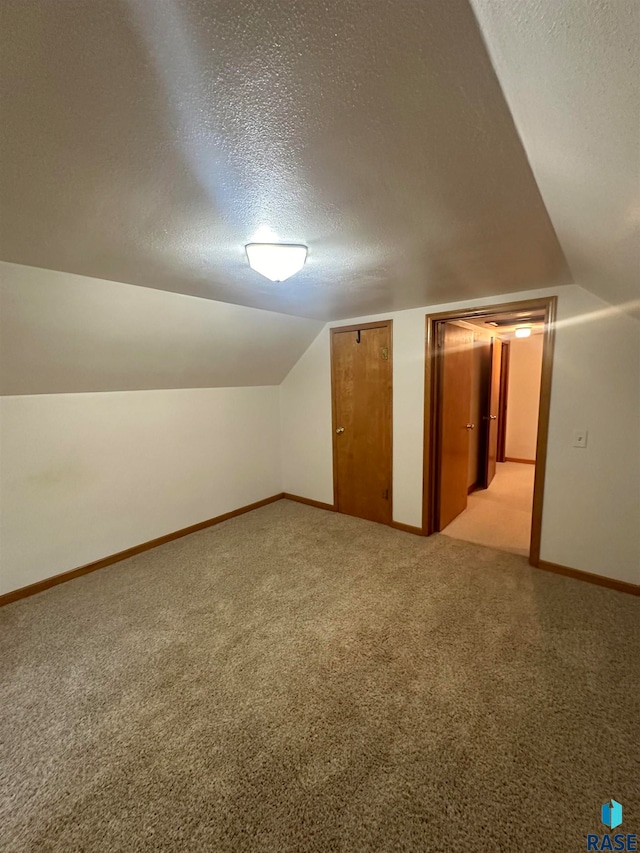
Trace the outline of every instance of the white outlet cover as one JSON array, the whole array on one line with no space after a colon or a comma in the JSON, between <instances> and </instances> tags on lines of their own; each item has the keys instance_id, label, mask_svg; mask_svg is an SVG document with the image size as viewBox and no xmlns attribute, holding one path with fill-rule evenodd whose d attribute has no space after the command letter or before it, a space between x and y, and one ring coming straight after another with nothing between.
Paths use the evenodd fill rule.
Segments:
<instances>
[{"instance_id":1,"label":"white outlet cover","mask_svg":"<svg viewBox=\"0 0 640 853\"><path fill-rule=\"evenodd\" d=\"M588 433L586 429L575 429L573 433L573 447L580 448L586 448L587 444L587 437Z\"/></svg>"}]
</instances>

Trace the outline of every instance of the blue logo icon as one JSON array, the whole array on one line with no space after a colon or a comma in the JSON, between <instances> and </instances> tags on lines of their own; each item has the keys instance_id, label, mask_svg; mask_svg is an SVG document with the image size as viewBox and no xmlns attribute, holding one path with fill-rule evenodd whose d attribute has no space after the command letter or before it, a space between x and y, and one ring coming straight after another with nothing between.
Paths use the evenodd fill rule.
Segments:
<instances>
[{"instance_id":1,"label":"blue logo icon","mask_svg":"<svg viewBox=\"0 0 640 853\"><path fill-rule=\"evenodd\" d=\"M622 823L622 805L613 799L611 799L610 803L603 804L601 808L601 822L612 830Z\"/></svg>"},{"instance_id":2,"label":"blue logo icon","mask_svg":"<svg viewBox=\"0 0 640 853\"><path fill-rule=\"evenodd\" d=\"M605 833L601 836L589 833L586 837L586 851L639 851L638 842L638 835L634 833L621 833L611 834ZM601 820L604 825L613 830L622 823L622 805L612 798L609 802L601 805Z\"/></svg>"}]
</instances>

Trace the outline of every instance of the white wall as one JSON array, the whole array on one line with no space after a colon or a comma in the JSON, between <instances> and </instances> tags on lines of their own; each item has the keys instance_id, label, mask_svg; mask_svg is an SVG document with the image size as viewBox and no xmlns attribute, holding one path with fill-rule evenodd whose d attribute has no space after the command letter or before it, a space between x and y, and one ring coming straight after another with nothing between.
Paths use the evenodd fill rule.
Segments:
<instances>
[{"instance_id":1,"label":"white wall","mask_svg":"<svg viewBox=\"0 0 640 853\"><path fill-rule=\"evenodd\" d=\"M281 492L278 385L320 330L322 322L163 291L9 263L0 263L0 385L2 393L0 433L0 591L12 590Z\"/></svg>"},{"instance_id":2,"label":"white wall","mask_svg":"<svg viewBox=\"0 0 640 853\"><path fill-rule=\"evenodd\" d=\"M332 440L331 383L330 370L326 369L327 336L322 332L313 342L280 386L281 448L282 481L287 483L286 492L333 504ZM327 458L330 463L327 471Z\"/></svg>"},{"instance_id":3,"label":"white wall","mask_svg":"<svg viewBox=\"0 0 640 853\"><path fill-rule=\"evenodd\" d=\"M4 397L0 402L0 543L1 547L0 592L7 592L281 492L278 387L254 387L21 396Z\"/></svg>"},{"instance_id":4,"label":"white wall","mask_svg":"<svg viewBox=\"0 0 640 853\"><path fill-rule=\"evenodd\" d=\"M542 362L543 334L536 334L526 339L514 338L510 343L509 376L507 397L506 456L514 459L535 460L536 456L537 433Z\"/></svg>"},{"instance_id":5,"label":"white wall","mask_svg":"<svg viewBox=\"0 0 640 853\"><path fill-rule=\"evenodd\" d=\"M639 584L640 576L640 325L575 284L559 288L533 291L380 315L394 320L394 441L393 462L394 520L421 527L425 313L558 294L559 298L541 546L541 559ZM324 502L333 502L332 459L331 455L329 327L356 322L352 319L327 325L281 385L280 392L284 455L283 490ZM583 450L571 447L574 427L589 429L589 446Z\"/></svg>"},{"instance_id":6,"label":"white wall","mask_svg":"<svg viewBox=\"0 0 640 853\"><path fill-rule=\"evenodd\" d=\"M65 393L183 388L278 385L324 325L319 321L143 287L48 270L0 262L0 392L4 395Z\"/></svg>"},{"instance_id":7,"label":"white wall","mask_svg":"<svg viewBox=\"0 0 640 853\"><path fill-rule=\"evenodd\" d=\"M329 329L326 325L279 386L8 396L0 401L0 591L7 592L283 491L332 504L333 498ZM638 583L640 579L640 332L639 324L575 285L557 289L559 304L542 537L542 559ZM379 315L394 319L394 519L416 527L421 526L424 368L424 318L428 308ZM551 291L531 291L504 297L437 306L439 310L546 295ZM589 429L588 446L583 450L571 447L574 428Z\"/></svg>"}]
</instances>

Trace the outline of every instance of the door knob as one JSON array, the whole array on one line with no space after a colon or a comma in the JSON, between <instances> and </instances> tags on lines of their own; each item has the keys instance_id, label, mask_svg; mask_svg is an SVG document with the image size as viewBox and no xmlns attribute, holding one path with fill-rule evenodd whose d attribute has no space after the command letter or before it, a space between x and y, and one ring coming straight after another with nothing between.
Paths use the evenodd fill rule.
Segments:
<instances>
[{"instance_id":1,"label":"door knob","mask_svg":"<svg viewBox=\"0 0 640 853\"><path fill-rule=\"evenodd\" d=\"M469 423L467 425L466 423L466 428L470 430L475 428L475 424Z\"/></svg>"},{"instance_id":2,"label":"door knob","mask_svg":"<svg viewBox=\"0 0 640 853\"><path fill-rule=\"evenodd\" d=\"M340 427L336 429L336 433L338 433L339 434L344 432L345 430L345 428L344 427Z\"/></svg>"}]
</instances>

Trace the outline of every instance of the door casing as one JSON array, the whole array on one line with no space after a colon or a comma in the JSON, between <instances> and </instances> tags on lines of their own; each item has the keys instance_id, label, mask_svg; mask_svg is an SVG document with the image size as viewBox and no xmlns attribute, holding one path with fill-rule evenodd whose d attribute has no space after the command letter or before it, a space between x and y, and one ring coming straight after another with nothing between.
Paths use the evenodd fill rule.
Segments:
<instances>
[{"instance_id":1,"label":"door casing","mask_svg":"<svg viewBox=\"0 0 640 853\"><path fill-rule=\"evenodd\" d=\"M498 424L500 405L500 390L502 347L502 342L493 337L490 344L486 393L484 404L487 412L483 416L484 453L482 486L487 489L494 477L498 460ZM494 409L496 413L494 422L490 419ZM493 446L495 443L495 450L492 455Z\"/></svg>"},{"instance_id":2,"label":"door casing","mask_svg":"<svg viewBox=\"0 0 640 853\"><path fill-rule=\"evenodd\" d=\"M437 323L446 320L469 320L512 311L544 312L543 348L536 454L535 477L529 559L531 565L536 566L540 564L541 529L547 449L557 297L548 297L431 314L426 316L424 424L423 479L423 506L422 533L429 536L437 530L438 493L438 452L437 428L441 391L439 384L440 360L435 336Z\"/></svg>"}]
</instances>

